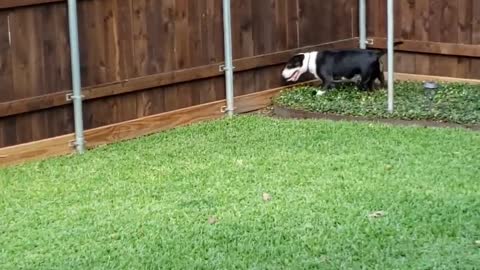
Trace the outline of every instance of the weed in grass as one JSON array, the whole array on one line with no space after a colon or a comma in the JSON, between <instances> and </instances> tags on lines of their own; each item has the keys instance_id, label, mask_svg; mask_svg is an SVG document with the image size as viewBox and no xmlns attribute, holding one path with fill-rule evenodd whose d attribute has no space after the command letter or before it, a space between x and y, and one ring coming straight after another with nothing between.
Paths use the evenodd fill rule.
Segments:
<instances>
[{"instance_id":1,"label":"weed in grass","mask_svg":"<svg viewBox=\"0 0 480 270\"><path fill-rule=\"evenodd\" d=\"M370 213L368 216L371 218L380 218L385 216L385 212L383 211L377 211Z\"/></svg>"},{"instance_id":2,"label":"weed in grass","mask_svg":"<svg viewBox=\"0 0 480 270\"><path fill-rule=\"evenodd\" d=\"M262 197L263 201L267 202L268 201L272 200L272 196L271 195L267 193L263 193Z\"/></svg>"}]
</instances>

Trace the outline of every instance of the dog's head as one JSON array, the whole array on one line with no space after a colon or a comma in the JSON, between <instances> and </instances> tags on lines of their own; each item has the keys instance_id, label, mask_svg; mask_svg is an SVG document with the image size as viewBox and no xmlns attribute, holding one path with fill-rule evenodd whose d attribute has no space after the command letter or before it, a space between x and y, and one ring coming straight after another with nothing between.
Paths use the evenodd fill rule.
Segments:
<instances>
[{"instance_id":1,"label":"dog's head","mask_svg":"<svg viewBox=\"0 0 480 270\"><path fill-rule=\"evenodd\" d=\"M308 72L308 58L306 54L305 53L301 53L295 55L289 59L284 68L282 72L282 76L285 81L290 82L296 82L300 78L302 74Z\"/></svg>"}]
</instances>

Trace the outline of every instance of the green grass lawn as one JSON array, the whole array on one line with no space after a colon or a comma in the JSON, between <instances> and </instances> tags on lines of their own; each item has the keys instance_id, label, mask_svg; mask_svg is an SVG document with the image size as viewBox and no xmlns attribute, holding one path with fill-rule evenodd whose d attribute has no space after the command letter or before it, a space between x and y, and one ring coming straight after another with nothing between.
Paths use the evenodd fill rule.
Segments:
<instances>
[{"instance_id":1,"label":"green grass lawn","mask_svg":"<svg viewBox=\"0 0 480 270\"><path fill-rule=\"evenodd\" d=\"M313 121L278 120L259 116L243 116L238 118L196 125L98 149L81 156L59 158L0 171L0 269L308 269L479 269L480 259L480 134L463 130L390 127L370 124ZM376 211L383 211L379 217L368 216ZM263 201L263 193L268 193L272 199Z\"/></svg>"},{"instance_id":2,"label":"green grass lawn","mask_svg":"<svg viewBox=\"0 0 480 270\"><path fill-rule=\"evenodd\" d=\"M383 118L391 118L407 120L428 120L448 122L463 124L480 124L480 85L474 85L462 83L442 83L436 93L431 95L423 89L422 83L416 82L397 82L395 86L395 110L392 114L387 112L387 93L385 89L377 90L370 92L359 91L354 87L346 85L340 85L338 89L321 96L314 95L319 88L309 86L295 87L286 89L275 99L275 103L280 106L314 112L329 113L353 116L365 116Z\"/></svg>"}]
</instances>

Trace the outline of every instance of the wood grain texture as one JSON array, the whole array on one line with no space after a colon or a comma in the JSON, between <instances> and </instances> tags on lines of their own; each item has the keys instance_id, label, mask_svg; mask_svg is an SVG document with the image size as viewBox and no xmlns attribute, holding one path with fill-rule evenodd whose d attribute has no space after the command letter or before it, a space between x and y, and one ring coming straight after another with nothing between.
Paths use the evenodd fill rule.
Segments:
<instances>
[{"instance_id":1,"label":"wood grain texture","mask_svg":"<svg viewBox=\"0 0 480 270\"><path fill-rule=\"evenodd\" d=\"M101 98L129 93L157 87L203 79L220 76L221 72L218 69L218 64L204 66L147 76L126 80L120 82L90 87L83 89L84 100L88 100ZM303 51L307 51L315 49L338 48L350 48L356 46L357 39L347 39L342 41L323 44L278 52L256 56L238 59L234 61L235 71L237 72L257 69L284 63L293 54ZM65 105L71 103L64 98L69 91L64 92L50 94L8 102L0 103L0 117ZM277 78L279 73L274 73Z\"/></svg>"},{"instance_id":2,"label":"wood grain texture","mask_svg":"<svg viewBox=\"0 0 480 270\"><path fill-rule=\"evenodd\" d=\"M414 81L423 82L428 81L449 82L457 82L473 84L480 84L480 79L471 79L452 77L444 76L422 75L415 74L401 73L395 73L395 80L404 81ZM385 76L387 76L387 73L385 73Z\"/></svg>"},{"instance_id":3,"label":"wood grain texture","mask_svg":"<svg viewBox=\"0 0 480 270\"><path fill-rule=\"evenodd\" d=\"M286 0L287 4L286 11L286 26L287 48L289 49L301 47L300 45L299 34L299 12L298 1L296 1Z\"/></svg>"},{"instance_id":4,"label":"wood grain texture","mask_svg":"<svg viewBox=\"0 0 480 270\"><path fill-rule=\"evenodd\" d=\"M333 8L334 0L318 1L302 0L298 0L299 24L299 32L300 46L306 46L331 41L332 30L334 29L331 24L333 17ZM315 33L323 33L321 34L313 34ZM328 4L324 4L326 1Z\"/></svg>"},{"instance_id":5,"label":"wood grain texture","mask_svg":"<svg viewBox=\"0 0 480 270\"><path fill-rule=\"evenodd\" d=\"M439 24L437 28L439 32L439 41L442 42L457 43L458 41L457 35L458 35L457 23L458 21L457 6L457 1L443 0L439 3L440 9L439 11L440 15L440 20ZM432 61L431 69L429 74L433 75L448 76L456 76L457 72L458 64L458 59L450 57L445 57L433 55L430 61Z\"/></svg>"},{"instance_id":6,"label":"wood grain texture","mask_svg":"<svg viewBox=\"0 0 480 270\"><path fill-rule=\"evenodd\" d=\"M429 30L430 26L429 15L429 1L416 1L415 6L415 30L414 34L413 39L417 41L429 41ZM423 74L429 74L430 70L430 60L428 55L422 54L417 54L415 60L415 69L409 72ZM401 70L404 72L408 72L408 70Z\"/></svg>"},{"instance_id":7,"label":"wood grain texture","mask_svg":"<svg viewBox=\"0 0 480 270\"><path fill-rule=\"evenodd\" d=\"M472 40L472 44L476 45L480 45L480 1L473 0L472 3L472 37L471 42ZM480 59L471 59L469 77L476 78L480 78Z\"/></svg>"},{"instance_id":8,"label":"wood grain texture","mask_svg":"<svg viewBox=\"0 0 480 270\"><path fill-rule=\"evenodd\" d=\"M9 34L10 28L10 13L7 11L0 11L0 85L1 87L0 102L4 102L16 99L15 98L13 81L13 79L12 47L11 46Z\"/></svg>"},{"instance_id":9,"label":"wood grain texture","mask_svg":"<svg viewBox=\"0 0 480 270\"><path fill-rule=\"evenodd\" d=\"M473 7L473 0L458 0L458 28L457 39L459 44L472 44L472 33ZM456 77L461 77L466 78L470 76L470 67L472 60L469 58L463 57L459 57L457 63L457 72Z\"/></svg>"},{"instance_id":10,"label":"wood grain texture","mask_svg":"<svg viewBox=\"0 0 480 270\"><path fill-rule=\"evenodd\" d=\"M0 118L0 145L5 146L13 145L18 144L16 133L16 118L12 117L8 118Z\"/></svg>"},{"instance_id":11,"label":"wood grain texture","mask_svg":"<svg viewBox=\"0 0 480 270\"><path fill-rule=\"evenodd\" d=\"M17 145L12 147L0 148L0 167L10 166L23 163L29 161L35 160L39 160L51 157L69 154L72 153L72 149L69 144L74 138L74 134L70 134L52 138L46 140L42 140L24 144Z\"/></svg>"},{"instance_id":12,"label":"wood grain texture","mask_svg":"<svg viewBox=\"0 0 480 270\"><path fill-rule=\"evenodd\" d=\"M67 0L3 0L1 1L0 2L0 9L6 9L19 7L23 7L35 5L47 4L60 2L64 2Z\"/></svg>"},{"instance_id":13,"label":"wood grain texture","mask_svg":"<svg viewBox=\"0 0 480 270\"><path fill-rule=\"evenodd\" d=\"M416 1L412 0L404 0L402 1L395 1L395 11L394 9L396 23L395 24L395 36L402 40L406 40L410 39L414 36L415 32L415 25L414 21L415 7ZM411 70L415 69L415 65L416 55L407 53L395 53L395 65L398 70ZM407 47L403 45L396 48L397 49L401 47Z\"/></svg>"},{"instance_id":14,"label":"wood grain texture","mask_svg":"<svg viewBox=\"0 0 480 270\"><path fill-rule=\"evenodd\" d=\"M475 66L480 62L478 47L478 42L473 41L478 32L475 27L479 20L475 14L478 1L472 0L420 0L416 1L410 0L395 1L395 38L406 40L404 45L399 47L395 56L396 62L396 70L403 72L467 78L475 78L480 77ZM368 5L368 35L374 39L376 44L371 47L384 47L384 39L386 35L386 1L380 0L369 0Z\"/></svg>"},{"instance_id":15,"label":"wood grain texture","mask_svg":"<svg viewBox=\"0 0 480 270\"><path fill-rule=\"evenodd\" d=\"M358 5L349 0L338 0L334 2L333 11L334 30L332 32L332 36L333 40L338 40L345 39L353 37L358 37Z\"/></svg>"},{"instance_id":16,"label":"wood grain texture","mask_svg":"<svg viewBox=\"0 0 480 270\"><path fill-rule=\"evenodd\" d=\"M440 42L423 41L403 39L402 37L403 44L395 48L396 51L412 52L428 54L432 54L452 56L480 57L480 47L477 45ZM372 38L373 44L368 46L370 48L385 49L387 45L387 41L386 38Z\"/></svg>"},{"instance_id":17,"label":"wood grain texture","mask_svg":"<svg viewBox=\"0 0 480 270\"><path fill-rule=\"evenodd\" d=\"M90 130L85 133L85 137L89 148L135 138L146 135L202 121L220 118L224 115L221 111L224 102L220 101L204 104L174 111L145 117L129 121L106 126Z\"/></svg>"},{"instance_id":18,"label":"wood grain texture","mask_svg":"<svg viewBox=\"0 0 480 270\"><path fill-rule=\"evenodd\" d=\"M232 1L232 50L234 59L239 59L247 57L251 57L255 55L253 29L253 23L254 25L253 17L252 0L246 0L242 1ZM255 84L253 82L255 77L255 72L238 72L238 67L237 67L234 79L234 95L241 95L251 93L256 90Z\"/></svg>"}]
</instances>

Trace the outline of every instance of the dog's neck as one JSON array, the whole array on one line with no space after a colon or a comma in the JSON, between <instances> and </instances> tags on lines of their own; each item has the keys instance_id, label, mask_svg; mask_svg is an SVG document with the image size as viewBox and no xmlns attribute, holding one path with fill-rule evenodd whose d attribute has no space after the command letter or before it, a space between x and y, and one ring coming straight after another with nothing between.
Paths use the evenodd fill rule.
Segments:
<instances>
[{"instance_id":1,"label":"dog's neck","mask_svg":"<svg viewBox=\"0 0 480 270\"><path fill-rule=\"evenodd\" d=\"M320 79L317 73L317 64L316 64L318 53L317 51L311 51L313 52L305 53L307 69L308 71L309 72L314 75L316 79Z\"/></svg>"}]
</instances>

